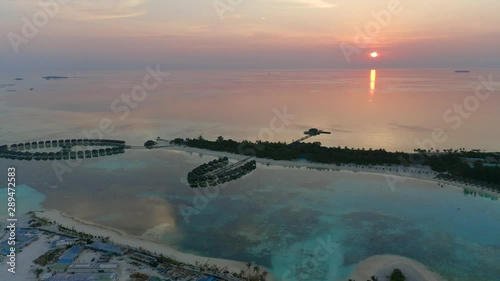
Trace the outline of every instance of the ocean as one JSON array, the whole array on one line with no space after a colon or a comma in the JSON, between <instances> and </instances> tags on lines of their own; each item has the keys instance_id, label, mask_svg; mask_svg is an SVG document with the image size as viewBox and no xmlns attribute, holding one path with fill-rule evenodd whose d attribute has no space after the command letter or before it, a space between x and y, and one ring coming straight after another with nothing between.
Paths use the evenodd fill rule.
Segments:
<instances>
[{"instance_id":1,"label":"ocean","mask_svg":"<svg viewBox=\"0 0 500 281\"><path fill-rule=\"evenodd\" d=\"M43 208L60 210L66 213L139 236L158 226L163 226L157 239L182 251L220 258L254 262L269 268L277 280L347 280L358 263L371 256L382 254L402 255L417 260L447 279L461 281L495 280L500 274L500 201L485 197L465 195L462 190L449 187L441 188L435 183L409 179L391 188L384 175L261 165L247 176L205 196L185 184L186 172L215 157L193 153L156 150L131 150L121 155L85 160L80 163L0 161L1 171L12 165L18 170L19 204L26 210ZM42 80L42 74L27 75L23 81L11 81L14 77L2 77L0 84L16 84L0 88L1 144L41 140L103 136L110 139L122 139L133 145L142 145L147 139L203 136L211 140L222 134L225 138L290 142L301 137L306 129L319 128L333 133L309 139L324 145L361 148L381 148L392 151L413 151L421 142L433 149L461 148L499 151L498 140L500 132L495 122L500 116L498 91L486 97L489 75L493 81L500 81L500 71L483 69L459 75L450 70L433 70L375 70L321 71L171 72L158 87L146 91L139 100L126 100L142 85L146 71L130 72L56 73L70 78L58 80ZM327 259L314 263L310 258L318 247ZM67 166L63 173L57 163Z\"/></svg>"}]
</instances>

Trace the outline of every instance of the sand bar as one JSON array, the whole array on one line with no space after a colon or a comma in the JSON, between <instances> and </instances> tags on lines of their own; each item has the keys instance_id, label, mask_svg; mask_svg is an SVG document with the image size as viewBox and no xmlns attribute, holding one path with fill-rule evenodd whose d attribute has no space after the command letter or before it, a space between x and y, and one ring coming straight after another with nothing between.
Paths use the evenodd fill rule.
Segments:
<instances>
[{"instance_id":1,"label":"sand bar","mask_svg":"<svg viewBox=\"0 0 500 281\"><path fill-rule=\"evenodd\" d=\"M406 277L407 280L416 281L444 281L444 279L435 273L431 271L424 265L414 260L405 257L393 255L376 255L378 256L373 256L361 262L354 271L351 278L355 280L369 280L372 275L375 275L380 280L387 280L386 276L390 276L391 272L396 268L401 270Z\"/></svg>"}]
</instances>

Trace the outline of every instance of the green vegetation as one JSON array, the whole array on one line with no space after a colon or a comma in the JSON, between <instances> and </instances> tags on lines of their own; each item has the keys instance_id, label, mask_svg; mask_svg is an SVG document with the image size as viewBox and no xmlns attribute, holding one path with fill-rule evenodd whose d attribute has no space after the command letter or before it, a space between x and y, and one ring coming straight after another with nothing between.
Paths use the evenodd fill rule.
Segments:
<instances>
[{"instance_id":1,"label":"green vegetation","mask_svg":"<svg viewBox=\"0 0 500 281\"><path fill-rule=\"evenodd\" d=\"M66 234L66 235L80 238L84 240L91 240L95 238L94 236L83 232L79 232L77 231L73 228L68 228L61 225L58 225L58 230L62 233ZM109 239L109 237L104 237L106 238L101 237L101 241L106 243Z\"/></svg>"},{"instance_id":2,"label":"green vegetation","mask_svg":"<svg viewBox=\"0 0 500 281\"><path fill-rule=\"evenodd\" d=\"M398 152L394 153L386 151L382 149L374 150L354 149L335 147L323 147L320 142L308 143L299 143L287 144L283 142L252 142L246 141L238 142L230 139L225 141L221 136L215 141L210 141L200 137L196 139L176 139L172 141L173 144L182 145L216 151L220 151L276 160L288 160L305 159L313 162L335 164L349 163L363 165L401 164L401 158L408 162L410 161L408 153Z\"/></svg>"},{"instance_id":3,"label":"green vegetation","mask_svg":"<svg viewBox=\"0 0 500 281\"><path fill-rule=\"evenodd\" d=\"M64 248L56 248L45 253L36 259L35 258L34 263L41 266L45 266L51 263L61 255L65 250Z\"/></svg>"},{"instance_id":4,"label":"green vegetation","mask_svg":"<svg viewBox=\"0 0 500 281\"><path fill-rule=\"evenodd\" d=\"M433 155L428 157L428 163L433 170L444 174L440 176L443 179L454 181L459 181L472 184L491 185L492 189L496 186L498 190L500 183L500 167L489 167L484 165L483 161L478 160L473 163L472 166L463 161L463 158L476 159L482 159L491 158L498 160L496 155L491 153L469 152L450 152L440 155Z\"/></svg>"},{"instance_id":5,"label":"green vegetation","mask_svg":"<svg viewBox=\"0 0 500 281\"><path fill-rule=\"evenodd\" d=\"M390 281L406 281L406 277L405 276L400 269L394 269L390 276Z\"/></svg>"},{"instance_id":6,"label":"green vegetation","mask_svg":"<svg viewBox=\"0 0 500 281\"><path fill-rule=\"evenodd\" d=\"M418 165L429 166L435 171L441 173L439 178L471 184L478 184L500 192L500 166L486 166L485 162L499 163L499 154L481 152L477 150L468 151L464 149L458 150L431 151L417 150L413 153L397 152L389 152L383 149L358 149L321 146L320 142L305 143L263 142L259 141L255 142L246 141L238 142L230 139L226 140L222 137L218 137L216 141L207 140L200 136L195 139L183 139L179 138L172 140L171 144L182 145L215 151L219 151L277 160L292 160L303 159L312 162L330 164L349 164L369 166L374 165L386 166L397 165L407 166ZM480 159L470 166L465 159Z\"/></svg>"},{"instance_id":7,"label":"green vegetation","mask_svg":"<svg viewBox=\"0 0 500 281\"><path fill-rule=\"evenodd\" d=\"M44 218L37 217L34 212L30 212L29 214L31 215L31 220L28 222L31 227L40 227L51 224L51 223L48 219Z\"/></svg>"},{"instance_id":8,"label":"green vegetation","mask_svg":"<svg viewBox=\"0 0 500 281\"><path fill-rule=\"evenodd\" d=\"M41 268L37 268L35 271L37 279L39 277L42 272L43 274L43 269Z\"/></svg>"},{"instance_id":9,"label":"green vegetation","mask_svg":"<svg viewBox=\"0 0 500 281\"><path fill-rule=\"evenodd\" d=\"M145 147L149 149L153 148L153 146L157 144L157 142L150 140L149 140L145 142L144 145Z\"/></svg>"},{"instance_id":10,"label":"green vegetation","mask_svg":"<svg viewBox=\"0 0 500 281\"><path fill-rule=\"evenodd\" d=\"M150 276L143 273L135 272L130 275L130 277L132 280L141 281L146 281L148 280Z\"/></svg>"}]
</instances>

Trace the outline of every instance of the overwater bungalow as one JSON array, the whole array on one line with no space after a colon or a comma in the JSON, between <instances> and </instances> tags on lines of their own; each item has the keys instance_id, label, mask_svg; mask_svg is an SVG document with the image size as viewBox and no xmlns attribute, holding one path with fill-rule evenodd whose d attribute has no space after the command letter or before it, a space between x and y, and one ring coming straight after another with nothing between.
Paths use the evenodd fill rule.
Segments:
<instances>
[{"instance_id":1,"label":"overwater bungalow","mask_svg":"<svg viewBox=\"0 0 500 281\"><path fill-rule=\"evenodd\" d=\"M33 154L28 152L26 154L25 152L24 158L25 160L30 161L33 159Z\"/></svg>"}]
</instances>

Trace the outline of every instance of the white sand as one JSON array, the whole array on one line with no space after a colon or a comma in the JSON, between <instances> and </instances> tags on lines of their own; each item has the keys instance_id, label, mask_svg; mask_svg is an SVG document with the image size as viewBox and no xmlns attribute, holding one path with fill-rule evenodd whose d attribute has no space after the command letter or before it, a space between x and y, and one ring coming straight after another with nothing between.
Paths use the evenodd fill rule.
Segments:
<instances>
[{"instance_id":1,"label":"white sand","mask_svg":"<svg viewBox=\"0 0 500 281\"><path fill-rule=\"evenodd\" d=\"M387 280L386 276L389 276L395 268L400 269L409 281L444 281L444 279L435 273L431 271L424 265L411 259L405 257L392 255L376 255L378 256L373 256L361 262L354 271L351 278L355 280L369 280L372 275L374 275L380 279L378 280Z\"/></svg>"},{"instance_id":2,"label":"white sand","mask_svg":"<svg viewBox=\"0 0 500 281\"><path fill-rule=\"evenodd\" d=\"M315 163L307 161L299 161L277 160L259 158L255 158L256 162L266 165L288 167L303 167L317 169L329 169L333 170L358 172L384 174L388 178L399 179L394 183L400 182L406 178L410 178L433 181L437 184L442 184L446 186L463 189L467 189L481 194L485 194L496 197L500 197L500 193L484 189L479 186L463 184L434 179L438 173L434 172L430 167L424 166L418 166L406 167L401 165L399 166L369 166L349 164L343 164L339 166L335 164L329 164ZM241 160L249 157L245 155L214 151L184 146L172 145L163 149L181 151L192 153L197 153L205 155L210 155L218 157L227 157L232 159Z\"/></svg>"},{"instance_id":3,"label":"white sand","mask_svg":"<svg viewBox=\"0 0 500 281\"><path fill-rule=\"evenodd\" d=\"M227 267L229 271L236 272L240 272L240 270L246 270L246 265L242 262L198 256L192 254L179 252L170 246L145 240L139 237L135 237L129 236L118 230L113 229L77 219L64 214L62 212L55 210L48 210L36 212L36 216L46 218L51 221L55 221L65 227L69 228L73 228L78 231L91 234L95 236L110 237L111 241L122 245L126 245L137 248L141 248L154 253L163 254L164 256L171 257L179 261L191 264L195 264L197 261L204 264L208 261L209 264L214 264L220 267Z\"/></svg>"},{"instance_id":4,"label":"white sand","mask_svg":"<svg viewBox=\"0 0 500 281\"><path fill-rule=\"evenodd\" d=\"M34 265L33 260L40 256L50 249L48 242L51 240L46 236L40 236L42 237L28 246L24 247L21 252L18 253L16 257L16 272L14 276L6 270L10 267L6 264L7 258L6 256L4 262L0 263L0 280L18 281L37 280L36 275L34 271L35 269Z\"/></svg>"}]
</instances>

